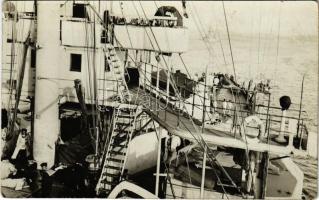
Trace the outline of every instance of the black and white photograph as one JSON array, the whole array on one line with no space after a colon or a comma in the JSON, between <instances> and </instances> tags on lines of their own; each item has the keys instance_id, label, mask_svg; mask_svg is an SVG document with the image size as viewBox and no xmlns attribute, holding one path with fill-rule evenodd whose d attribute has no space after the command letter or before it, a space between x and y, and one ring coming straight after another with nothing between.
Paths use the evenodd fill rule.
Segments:
<instances>
[{"instance_id":1,"label":"black and white photograph","mask_svg":"<svg viewBox=\"0 0 319 200\"><path fill-rule=\"evenodd\" d=\"M1 198L58 198L161 199L316 199L318 190L318 81L318 1L172 1L54 0L3 0L1 20L1 154Z\"/></svg>"}]
</instances>

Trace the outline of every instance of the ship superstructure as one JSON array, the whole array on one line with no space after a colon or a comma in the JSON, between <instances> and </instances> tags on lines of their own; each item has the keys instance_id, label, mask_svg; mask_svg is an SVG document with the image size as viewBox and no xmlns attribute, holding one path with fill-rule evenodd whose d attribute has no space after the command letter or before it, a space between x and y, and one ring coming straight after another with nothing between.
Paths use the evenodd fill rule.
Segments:
<instances>
[{"instance_id":1,"label":"ship superstructure","mask_svg":"<svg viewBox=\"0 0 319 200\"><path fill-rule=\"evenodd\" d=\"M7 126L7 149L2 153L4 157L10 157L14 149L12 145L17 141L20 129L26 128L32 137L32 155L39 168L42 163L46 163L50 169L59 163L72 164L85 161L93 178L88 181L93 187L96 195L114 197L123 190L124 185L131 187L130 192L149 198L155 197L180 198L222 198L225 194L233 197L278 198L301 198L303 175L300 169L288 158L293 154L305 155L307 147L307 131L302 110L289 110L290 99L285 97L280 108L270 107L270 88L265 84L242 86L231 76L224 74L204 75L196 80L193 76L174 69L172 60L188 50L188 30L184 24L188 16L172 6L159 6L152 16L147 16L141 4L142 14L132 17L124 13L123 2L119 2L121 16L112 12L110 2L88 1L49 2L43 1L29 2L26 11L20 12L14 3L6 1L3 19L3 32L2 93L2 108L8 112L9 122ZM129 182L131 177L155 167L155 191L148 191ZM292 180L290 185L271 185L286 179ZM185 10L185 1L181 3Z\"/></svg>"}]
</instances>

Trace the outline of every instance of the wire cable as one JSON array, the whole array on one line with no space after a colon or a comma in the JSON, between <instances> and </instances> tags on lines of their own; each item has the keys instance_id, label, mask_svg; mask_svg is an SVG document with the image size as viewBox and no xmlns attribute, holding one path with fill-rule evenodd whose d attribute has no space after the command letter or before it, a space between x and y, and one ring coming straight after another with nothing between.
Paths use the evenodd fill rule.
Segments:
<instances>
[{"instance_id":1,"label":"wire cable","mask_svg":"<svg viewBox=\"0 0 319 200\"><path fill-rule=\"evenodd\" d=\"M228 25L226 13L224 2L223 0L222 2L223 8L225 20L227 31L228 39L230 50L232 62L234 77L235 81L237 81L236 74L235 66L234 61L232 48L231 43L230 35Z\"/></svg>"}]
</instances>

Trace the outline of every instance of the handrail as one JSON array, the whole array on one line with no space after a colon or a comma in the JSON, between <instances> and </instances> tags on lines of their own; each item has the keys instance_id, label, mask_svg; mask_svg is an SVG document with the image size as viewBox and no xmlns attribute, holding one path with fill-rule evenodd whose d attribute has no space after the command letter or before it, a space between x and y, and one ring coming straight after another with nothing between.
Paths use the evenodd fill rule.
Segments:
<instances>
[{"instance_id":1,"label":"handrail","mask_svg":"<svg viewBox=\"0 0 319 200\"><path fill-rule=\"evenodd\" d=\"M198 104L189 102L186 100L184 100L184 103L189 105L193 105L197 108L201 110L202 110L202 107L210 107L210 106ZM160 90L158 91L157 92L161 94L167 98L171 98L166 93ZM246 110L236 110L236 111L242 112L245 113L250 113L250 111ZM256 114L260 115L264 115L268 116L267 115L266 113L257 112L253 112ZM271 114L269 114L269 116L278 117L280 117L281 119L281 115ZM299 119L296 117L288 116L285 118L290 119ZM233 102L234 106L239 104L240 105L248 105L244 103L234 103ZM149 85L147 86L153 89L156 87ZM236 109L228 109L226 110L235 111L235 110ZM221 107L215 107L218 109L224 109ZM217 100L217 102L224 102L221 100ZM165 100L167 99L163 98L161 99ZM305 118L300 118L303 119L307 119ZM210 98L206 98L204 99L208 99ZM201 96L199 95L198 95L199 97ZM255 105L258 106L260 105ZM262 106L265 107L267 106ZM179 109L178 107L177 109Z\"/></svg>"},{"instance_id":2,"label":"handrail","mask_svg":"<svg viewBox=\"0 0 319 200\"><path fill-rule=\"evenodd\" d=\"M194 92L188 88L187 87L183 87L183 90L190 92L194 95L194 94L199 97L201 98L205 98L203 96L198 94ZM269 106L269 107L270 108L272 109L281 110L281 107ZM155 67L153 64L140 61L141 63L146 64L152 67L152 68ZM215 86L216 88L221 89L229 89L229 87L217 86ZM241 90L241 91L245 91L248 92L253 93L253 91L247 91L246 89L239 87L237 88ZM197 85L205 86L205 84L197 81ZM268 106L266 105L259 104L255 106L264 107L268 107ZM297 109L293 109L291 108L288 110L298 112L300 111ZM154 71L148 72L150 71L144 71L148 74L152 74L153 72ZM246 105L246 103L237 102L236 104L241 104ZM308 113L304 110L301 111L301 112L306 114ZM298 106L300 104L294 103L291 104L294 105ZM221 102L223 100L217 100L217 102ZM211 86L207 86L206 84L206 87L211 88ZM161 89L165 89L167 88L163 88ZM163 70L165 70L164 68ZM206 91L208 91L207 89ZM207 97L206 99L208 99Z\"/></svg>"},{"instance_id":3,"label":"handrail","mask_svg":"<svg viewBox=\"0 0 319 200\"><path fill-rule=\"evenodd\" d=\"M137 105L135 109L135 112L134 110L132 114L132 109L130 112L130 116L134 113L134 118L132 122L132 123L134 127L134 128L131 129L129 134L128 145L127 149L129 149L131 138L132 140L132 136L135 130L137 118L141 115L138 114L139 107ZM121 172L121 176L123 176L124 171L126 162L127 162L128 157L128 153L127 152L124 159L123 166Z\"/></svg>"}]
</instances>

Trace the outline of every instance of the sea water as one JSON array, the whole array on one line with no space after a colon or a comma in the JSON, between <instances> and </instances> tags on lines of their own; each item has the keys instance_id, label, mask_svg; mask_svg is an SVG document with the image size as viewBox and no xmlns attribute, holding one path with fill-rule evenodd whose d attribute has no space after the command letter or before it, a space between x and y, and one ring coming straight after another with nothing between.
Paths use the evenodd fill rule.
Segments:
<instances>
[{"instance_id":1,"label":"sea water","mask_svg":"<svg viewBox=\"0 0 319 200\"><path fill-rule=\"evenodd\" d=\"M253 38L239 35L232 35L231 40L232 49L234 64L233 68L231 57L228 38L215 38L209 40L212 54L209 54L206 46L201 39L190 38L189 51L181 55L191 75L197 73L200 75L205 72L207 67L207 73L219 72L233 74L235 69L237 81L240 83L252 79L256 82L268 80L267 79L271 80L272 94L271 102L272 106L280 107L279 98L284 95L290 96L292 103L292 107L298 109L301 101L302 79L305 74L302 105L302 109L306 111L309 118L307 123L307 127L313 139L311 155L317 155L317 131L318 93L318 39L309 37L299 37L281 38L278 43L273 36L266 36ZM317 159L312 157L307 158L294 158L294 160L304 172L304 193L310 198L317 196ZM186 71L179 58L173 58L174 69L179 69L186 73Z\"/></svg>"}]
</instances>

